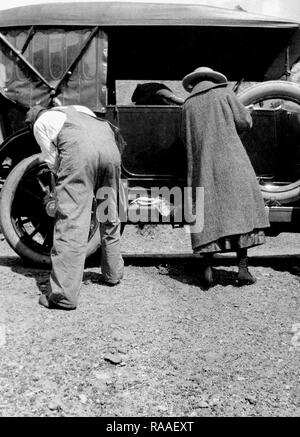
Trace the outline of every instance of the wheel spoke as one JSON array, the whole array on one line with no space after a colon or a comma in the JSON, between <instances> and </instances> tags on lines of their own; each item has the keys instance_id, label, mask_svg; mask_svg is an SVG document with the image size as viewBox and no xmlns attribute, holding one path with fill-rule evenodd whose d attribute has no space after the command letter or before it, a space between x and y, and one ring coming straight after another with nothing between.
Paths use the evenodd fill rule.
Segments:
<instances>
[{"instance_id":1,"label":"wheel spoke","mask_svg":"<svg viewBox=\"0 0 300 437\"><path fill-rule=\"evenodd\" d=\"M34 217L28 217L25 219L20 219L20 221L21 225L22 225L32 222L32 219L36 218Z\"/></svg>"},{"instance_id":2,"label":"wheel spoke","mask_svg":"<svg viewBox=\"0 0 300 437\"><path fill-rule=\"evenodd\" d=\"M28 189L24 187L22 187L21 190L22 190L28 194L32 197L34 198L40 202L42 199L42 197L37 196L37 195Z\"/></svg>"},{"instance_id":3,"label":"wheel spoke","mask_svg":"<svg viewBox=\"0 0 300 437\"><path fill-rule=\"evenodd\" d=\"M44 185L44 184L38 175L37 174L36 178L38 182L40 187L42 190L44 194L49 194L49 188Z\"/></svg>"},{"instance_id":4,"label":"wheel spoke","mask_svg":"<svg viewBox=\"0 0 300 437\"><path fill-rule=\"evenodd\" d=\"M42 246L44 247L42 248L47 248L52 246L53 242L53 235L51 231L49 231L45 236L45 238Z\"/></svg>"},{"instance_id":5,"label":"wheel spoke","mask_svg":"<svg viewBox=\"0 0 300 437\"><path fill-rule=\"evenodd\" d=\"M50 173L51 175L50 185L51 191L53 191L56 185L56 183L55 176L53 172Z\"/></svg>"},{"instance_id":6,"label":"wheel spoke","mask_svg":"<svg viewBox=\"0 0 300 437\"><path fill-rule=\"evenodd\" d=\"M38 233L41 227L41 222L30 235L29 233L29 237L32 238Z\"/></svg>"}]
</instances>

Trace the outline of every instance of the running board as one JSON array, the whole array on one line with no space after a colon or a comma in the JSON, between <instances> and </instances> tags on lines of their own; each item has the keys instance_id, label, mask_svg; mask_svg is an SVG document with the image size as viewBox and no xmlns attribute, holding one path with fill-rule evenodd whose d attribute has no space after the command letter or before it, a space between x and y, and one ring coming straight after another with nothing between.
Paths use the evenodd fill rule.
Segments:
<instances>
[{"instance_id":1,"label":"running board","mask_svg":"<svg viewBox=\"0 0 300 437\"><path fill-rule=\"evenodd\" d=\"M139 212L140 220L135 221L131 222L129 213L129 217L128 224L136 224L137 222L141 222L145 224L173 224L184 225L185 223L184 219L179 221L169 220L167 213L166 217L162 217L158 208L151 204L147 205L136 205L130 204L127 211L132 213L134 209ZM295 226L300 228L300 207L272 206L267 206L265 207L270 223L273 224L291 224Z\"/></svg>"},{"instance_id":2,"label":"running board","mask_svg":"<svg viewBox=\"0 0 300 437\"><path fill-rule=\"evenodd\" d=\"M292 207L276 206L272 206L270 207L266 207L266 211L267 211L270 223L288 223L299 224L300 226L300 207Z\"/></svg>"}]
</instances>

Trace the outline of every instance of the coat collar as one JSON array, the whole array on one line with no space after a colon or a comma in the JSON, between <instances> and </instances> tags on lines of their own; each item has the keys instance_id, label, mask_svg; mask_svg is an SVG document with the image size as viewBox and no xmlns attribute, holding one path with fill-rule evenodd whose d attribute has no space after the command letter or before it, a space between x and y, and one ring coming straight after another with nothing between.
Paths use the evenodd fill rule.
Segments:
<instances>
[{"instance_id":1,"label":"coat collar","mask_svg":"<svg viewBox=\"0 0 300 437\"><path fill-rule=\"evenodd\" d=\"M186 100L198 94L204 93L212 89L222 87L227 87L228 84L226 83L216 83L209 81L202 81L197 84L194 87L190 94L186 99Z\"/></svg>"}]
</instances>

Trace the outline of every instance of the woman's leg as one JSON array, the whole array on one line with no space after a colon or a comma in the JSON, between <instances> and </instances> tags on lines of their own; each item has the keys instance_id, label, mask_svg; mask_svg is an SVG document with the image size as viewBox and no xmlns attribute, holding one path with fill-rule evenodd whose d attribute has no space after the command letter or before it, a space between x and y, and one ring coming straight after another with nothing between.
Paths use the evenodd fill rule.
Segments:
<instances>
[{"instance_id":1,"label":"woman's leg","mask_svg":"<svg viewBox=\"0 0 300 437\"><path fill-rule=\"evenodd\" d=\"M211 253L206 253L208 254L203 254L203 260L204 266L203 275L204 285L208 288L212 286L213 284L213 267L212 269L213 261L213 254Z\"/></svg>"},{"instance_id":2,"label":"woman's leg","mask_svg":"<svg viewBox=\"0 0 300 437\"><path fill-rule=\"evenodd\" d=\"M252 276L248 269L248 263L247 248L242 248L244 249L238 249L237 251L238 271L238 281L239 285L250 285L255 283L256 282L256 278Z\"/></svg>"}]
</instances>

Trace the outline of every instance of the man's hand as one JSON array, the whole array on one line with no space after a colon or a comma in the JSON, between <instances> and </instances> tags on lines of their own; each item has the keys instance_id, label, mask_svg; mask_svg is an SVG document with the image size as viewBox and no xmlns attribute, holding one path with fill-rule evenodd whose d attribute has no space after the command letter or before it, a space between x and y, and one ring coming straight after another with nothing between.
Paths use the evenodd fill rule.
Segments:
<instances>
[{"instance_id":1,"label":"man's hand","mask_svg":"<svg viewBox=\"0 0 300 437\"><path fill-rule=\"evenodd\" d=\"M62 106L62 104L60 100L56 97L55 96L52 100L53 107L54 106Z\"/></svg>"},{"instance_id":2,"label":"man's hand","mask_svg":"<svg viewBox=\"0 0 300 437\"><path fill-rule=\"evenodd\" d=\"M251 105L246 106L246 110L247 108L250 113L255 109L255 105L253 104L249 104Z\"/></svg>"}]
</instances>

